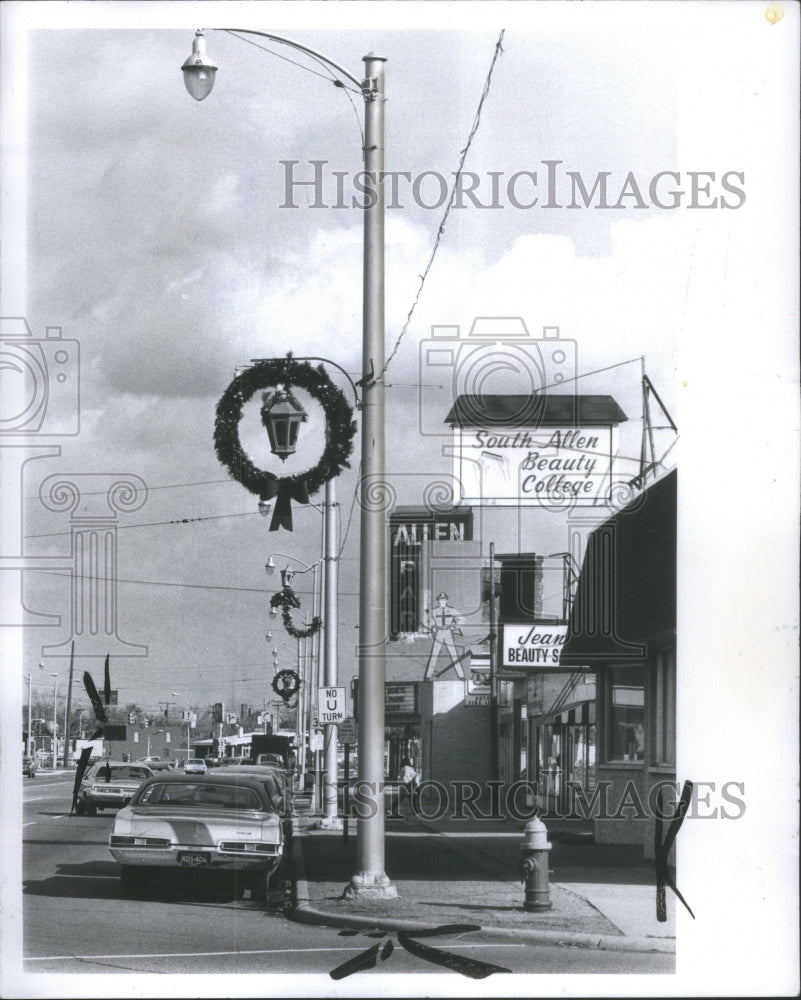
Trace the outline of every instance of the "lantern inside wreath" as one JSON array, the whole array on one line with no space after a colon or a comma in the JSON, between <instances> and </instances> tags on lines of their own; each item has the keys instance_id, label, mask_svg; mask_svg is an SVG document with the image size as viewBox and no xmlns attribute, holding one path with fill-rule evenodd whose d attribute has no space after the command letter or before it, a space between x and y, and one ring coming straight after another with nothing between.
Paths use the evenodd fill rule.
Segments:
<instances>
[{"instance_id":1,"label":"lantern inside wreath","mask_svg":"<svg viewBox=\"0 0 801 1000\"><path fill-rule=\"evenodd\" d=\"M285 669L278 672L273 679L272 683L272 687L276 694L287 704L298 691L300 686L300 677L296 672L288 669Z\"/></svg>"},{"instance_id":2,"label":"lantern inside wreath","mask_svg":"<svg viewBox=\"0 0 801 1000\"><path fill-rule=\"evenodd\" d=\"M270 527L271 532L281 527L292 530L291 501L308 504L309 496L317 492L324 483L336 477L349 463L356 427L352 409L341 391L332 381L321 365L315 368L308 363L295 361L290 354L287 358L259 361L236 377L230 384L217 404L214 438L217 457L231 475L264 503L276 500ZM295 451L300 426L307 414L291 392L292 386L304 390L322 406L325 418L325 445L317 465L303 473L280 477L269 471L257 468L242 448L239 438L239 426L244 405L259 391L263 391L262 421L268 433L273 452L283 461Z\"/></svg>"},{"instance_id":3,"label":"lantern inside wreath","mask_svg":"<svg viewBox=\"0 0 801 1000\"><path fill-rule=\"evenodd\" d=\"M269 438L272 453L284 461L295 452L300 425L308 419L306 412L288 389L282 387L272 394L264 393L262 399L261 417Z\"/></svg>"}]
</instances>

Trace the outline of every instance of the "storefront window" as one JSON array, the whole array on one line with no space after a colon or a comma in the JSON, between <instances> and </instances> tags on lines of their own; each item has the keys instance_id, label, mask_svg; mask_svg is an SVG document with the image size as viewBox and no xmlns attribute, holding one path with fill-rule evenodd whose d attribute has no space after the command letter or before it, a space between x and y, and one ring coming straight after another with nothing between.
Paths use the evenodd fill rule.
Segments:
<instances>
[{"instance_id":1,"label":"storefront window","mask_svg":"<svg viewBox=\"0 0 801 1000\"><path fill-rule=\"evenodd\" d=\"M644 673L642 668L614 667L607 671L606 710L607 752L606 757L608 761L643 761L645 745L644 730Z\"/></svg>"}]
</instances>

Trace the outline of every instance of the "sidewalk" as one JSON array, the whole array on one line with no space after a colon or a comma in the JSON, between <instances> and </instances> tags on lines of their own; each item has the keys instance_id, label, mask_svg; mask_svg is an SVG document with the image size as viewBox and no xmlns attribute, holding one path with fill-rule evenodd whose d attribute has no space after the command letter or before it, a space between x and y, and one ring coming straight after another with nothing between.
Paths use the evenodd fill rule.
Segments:
<instances>
[{"instance_id":1,"label":"sidewalk","mask_svg":"<svg viewBox=\"0 0 801 1000\"><path fill-rule=\"evenodd\" d=\"M479 820L428 822L401 806L402 818L386 818L386 872L399 893L396 900L343 899L343 890L356 869L356 820L351 820L347 842L342 833L316 828L320 820L302 813L292 820L291 858L294 870L294 920L346 927L412 930L465 923L487 935L610 950L675 952L675 906L668 891L668 923L657 923L654 866L642 858L640 848L593 844L589 824L554 820L546 823L552 848L549 859L551 910L535 913L525 912L520 867L524 822Z\"/></svg>"}]
</instances>

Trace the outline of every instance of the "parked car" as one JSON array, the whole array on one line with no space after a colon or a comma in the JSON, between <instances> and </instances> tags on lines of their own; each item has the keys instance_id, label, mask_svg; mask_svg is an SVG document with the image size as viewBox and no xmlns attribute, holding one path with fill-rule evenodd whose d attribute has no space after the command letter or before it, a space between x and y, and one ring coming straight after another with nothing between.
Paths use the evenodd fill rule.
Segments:
<instances>
[{"instance_id":1,"label":"parked car","mask_svg":"<svg viewBox=\"0 0 801 1000\"><path fill-rule=\"evenodd\" d=\"M142 782L153 776L153 771L145 764L105 761L94 764L85 774L80 785L75 809L78 815L95 815L97 811L106 808L121 808L128 804Z\"/></svg>"},{"instance_id":2,"label":"parked car","mask_svg":"<svg viewBox=\"0 0 801 1000\"><path fill-rule=\"evenodd\" d=\"M284 758L281 755L273 753L259 753L255 759L255 763L261 765L272 765L281 768L285 768Z\"/></svg>"},{"instance_id":3,"label":"parked car","mask_svg":"<svg viewBox=\"0 0 801 1000\"><path fill-rule=\"evenodd\" d=\"M187 760L184 767L184 774L205 774L207 770L206 764L204 760L197 758Z\"/></svg>"},{"instance_id":4,"label":"parked car","mask_svg":"<svg viewBox=\"0 0 801 1000\"><path fill-rule=\"evenodd\" d=\"M158 756L149 756L138 759L137 763L142 763L147 765L155 772L161 770L171 769L176 768L177 760L172 760L164 759Z\"/></svg>"},{"instance_id":5,"label":"parked car","mask_svg":"<svg viewBox=\"0 0 801 1000\"><path fill-rule=\"evenodd\" d=\"M282 767L277 767L273 765L260 765L251 763L246 767L234 764L221 767L219 773L245 774L261 783L271 800L276 811L283 815L291 815L293 802L291 780L286 770Z\"/></svg>"},{"instance_id":6,"label":"parked car","mask_svg":"<svg viewBox=\"0 0 801 1000\"><path fill-rule=\"evenodd\" d=\"M22 757L22 772L23 776L27 776L32 778L36 775L38 768L37 761L35 756L26 756L28 755Z\"/></svg>"},{"instance_id":7,"label":"parked car","mask_svg":"<svg viewBox=\"0 0 801 1000\"><path fill-rule=\"evenodd\" d=\"M168 871L191 871L193 877L235 876L238 895L248 887L257 898L266 899L270 877L280 862L284 845L282 824L269 796L260 782L243 773L186 774L161 774L142 784L128 806L117 813L109 840L110 853L121 864L120 891L123 898L137 894L149 876L164 875Z\"/></svg>"}]
</instances>

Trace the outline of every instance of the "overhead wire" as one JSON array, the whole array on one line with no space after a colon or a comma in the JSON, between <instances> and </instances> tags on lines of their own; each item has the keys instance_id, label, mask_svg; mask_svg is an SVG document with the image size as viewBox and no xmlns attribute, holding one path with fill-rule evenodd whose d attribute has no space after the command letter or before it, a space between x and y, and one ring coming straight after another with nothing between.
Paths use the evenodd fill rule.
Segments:
<instances>
[{"instance_id":1,"label":"overhead wire","mask_svg":"<svg viewBox=\"0 0 801 1000\"><path fill-rule=\"evenodd\" d=\"M455 173L449 199L438 228L432 249L423 272L419 277L419 283L417 291L402 328L390 353L381 371L376 377L376 382L383 382L386 371L393 360L408 329L414 312L419 301L427 278L433 264L443 236L448 218L454 203L459 183L468 152L479 127L484 103L489 93L493 72L499 56L503 51L502 44L505 32L501 30L474 117L472 126L465 145L460 153L459 165Z\"/></svg>"}]
</instances>

